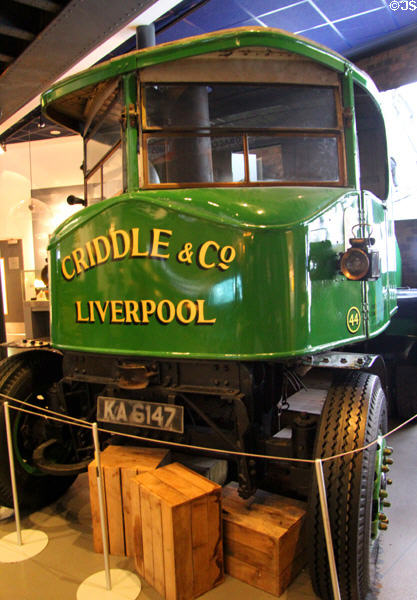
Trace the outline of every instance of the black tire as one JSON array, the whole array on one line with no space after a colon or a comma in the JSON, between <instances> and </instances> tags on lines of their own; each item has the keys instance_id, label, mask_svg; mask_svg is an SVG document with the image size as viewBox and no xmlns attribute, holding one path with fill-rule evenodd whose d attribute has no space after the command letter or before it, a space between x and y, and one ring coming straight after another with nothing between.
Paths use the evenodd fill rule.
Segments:
<instances>
[{"instance_id":1,"label":"black tire","mask_svg":"<svg viewBox=\"0 0 417 600\"><path fill-rule=\"evenodd\" d=\"M377 523L380 510L380 500L374 501L374 478L376 470L377 444L365 451L323 463L330 521L341 596L342 600L364 600L371 586L371 581L374 571L372 565L378 543L378 535L372 532L372 520ZM385 396L378 377L367 373L345 371L338 375L328 393L317 434L315 446L315 458L321 458L339 454L366 445L387 431L387 410ZM325 600L331 600L333 596L316 478L314 477L309 501L308 518L310 572L315 593ZM385 475L381 473L381 488L385 488Z\"/></svg>"},{"instance_id":2,"label":"black tire","mask_svg":"<svg viewBox=\"0 0 417 600\"><path fill-rule=\"evenodd\" d=\"M11 486L6 431L3 404L8 397L26 401L31 404L46 405L48 389L62 377L62 356L58 353L46 350L36 350L16 355L0 363L0 393L6 396L0 396L1 407L0 424L0 505L13 507L13 500ZM32 451L41 443L47 439L47 426L44 419L10 409L9 413L13 438L14 460L19 507L26 510L34 510L46 505L57 499L74 481L74 476L60 477L43 474L32 462ZM9 404L13 407L13 401L9 399ZM15 406L22 406L16 402Z\"/></svg>"}]
</instances>

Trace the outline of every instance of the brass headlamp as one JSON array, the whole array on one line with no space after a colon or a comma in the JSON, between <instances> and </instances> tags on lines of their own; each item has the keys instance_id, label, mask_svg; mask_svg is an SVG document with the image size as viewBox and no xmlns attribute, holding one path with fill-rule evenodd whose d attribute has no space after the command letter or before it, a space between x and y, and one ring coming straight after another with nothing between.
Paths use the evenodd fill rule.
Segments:
<instances>
[{"instance_id":1,"label":"brass headlamp","mask_svg":"<svg viewBox=\"0 0 417 600\"><path fill-rule=\"evenodd\" d=\"M374 281L380 277L380 265L379 252L369 248L375 244L375 238L370 237L355 237L348 239L351 246L341 255L340 262L340 270L347 279L355 281L363 280Z\"/></svg>"}]
</instances>

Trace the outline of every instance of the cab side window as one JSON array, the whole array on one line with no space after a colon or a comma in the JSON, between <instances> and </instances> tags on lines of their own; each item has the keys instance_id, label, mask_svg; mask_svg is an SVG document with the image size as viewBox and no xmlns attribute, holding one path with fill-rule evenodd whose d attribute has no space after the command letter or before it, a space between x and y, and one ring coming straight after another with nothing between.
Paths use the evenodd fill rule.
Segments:
<instances>
[{"instance_id":1,"label":"cab side window","mask_svg":"<svg viewBox=\"0 0 417 600\"><path fill-rule=\"evenodd\" d=\"M360 181L361 189L369 191L379 198L383 200L387 198L389 184L387 150L385 127L382 115L380 109L368 92L355 85L355 104L357 135L359 150L360 176Z\"/></svg>"}]
</instances>

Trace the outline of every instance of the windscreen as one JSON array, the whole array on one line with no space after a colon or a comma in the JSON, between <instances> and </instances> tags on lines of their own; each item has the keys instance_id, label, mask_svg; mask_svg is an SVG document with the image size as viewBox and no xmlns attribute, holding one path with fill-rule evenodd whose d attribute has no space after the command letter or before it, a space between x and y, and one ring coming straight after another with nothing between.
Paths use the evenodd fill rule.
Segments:
<instances>
[{"instance_id":1,"label":"windscreen","mask_svg":"<svg viewBox=\"0 0 417 600\"><path fill-rule=\"evenodd\" d=\"M293 183L324 182L335 183L341 180L341 130L337 99L337 88L330 86L251 84L172 84L150 83L143 86L143 113L142 120L147 184L151 185L175 183L208 183L254 184L264 182Z\"/></svg>"}]
</instances>

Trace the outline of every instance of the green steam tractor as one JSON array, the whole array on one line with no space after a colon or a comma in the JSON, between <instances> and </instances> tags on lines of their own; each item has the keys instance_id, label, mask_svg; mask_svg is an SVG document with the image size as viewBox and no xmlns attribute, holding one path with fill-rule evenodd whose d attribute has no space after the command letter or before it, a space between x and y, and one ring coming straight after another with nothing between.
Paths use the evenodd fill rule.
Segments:
<instances>
[{"instance_id":1,"label":"green steam tractor","mask_svg":"<svg viewBox=\"0 0 417 600\"><path fill-rule=\"evenodd\" d=\"M228 452L245 452L287 458L282 462L228 454L229 478L239 482L239 493L246 499L259 487L307 499L313 586L322 599L332 597L318 494L311 464L288 460L331 456L363 446L387 432L386 370L379 342L397 308L396 256L384 122L371 80L342 56L303 38L273 29L242 27L135 51L59 82L42 96L46 116L84 136L85 208L64 222L50 239L51 346L28 350L3 361L0 372L1 393L84 420L95 421L111 432L136 434L148 439L171 441ZM370 585L371 555L387 522L383 513L390 449L380 437L378 444L360 453L325 463L324 470L342 599L363 600ZM11 411L21 504L31 509L57 498L92 458L91 431ZM1 424L0 503L11 505L11 496L4 428Z\"/></svg>"}]
</instances>

